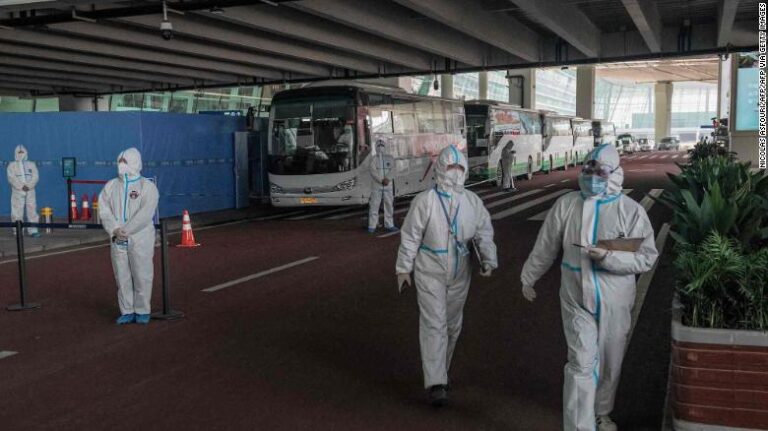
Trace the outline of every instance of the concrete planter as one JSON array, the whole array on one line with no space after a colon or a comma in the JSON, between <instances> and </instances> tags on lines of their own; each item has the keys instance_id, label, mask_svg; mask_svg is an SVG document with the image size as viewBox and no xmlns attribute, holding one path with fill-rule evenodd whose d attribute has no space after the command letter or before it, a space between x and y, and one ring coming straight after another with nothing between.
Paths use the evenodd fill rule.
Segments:
<instances>
[{"instance_id":1,"label":"concrete planter","mask_svg":"<svg viewBox=\"0 0 768 431\"><path fill-rule=\"evenodd\" d=\"M768 332L695 328L682 325L680 317L680 307L676 306L673 315L672 329L671 400L674 416L673 423L675 430L698 431L737 430L768 430Z\"/></svg>"}]
</instances>

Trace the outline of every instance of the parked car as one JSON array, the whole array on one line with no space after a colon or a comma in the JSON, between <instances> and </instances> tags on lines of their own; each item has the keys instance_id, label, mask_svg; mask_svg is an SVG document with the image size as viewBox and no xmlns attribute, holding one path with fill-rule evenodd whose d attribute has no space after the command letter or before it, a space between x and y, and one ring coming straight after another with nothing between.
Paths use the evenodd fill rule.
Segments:
<instances>
[{"instance_id":1,"label":"parked car","mask_svg":"<svg viewBox=\"0 0 768 431\"><path fill-rule=\"evenodd\" d=\"M641 138L637 140L640 147L640 151L646 152L651 151L653 151L654 147L654 141L651 139L645 138Z\"/></svg>"},{"instance_id":2,"label":"parked car","mask_svg":"<svg viewBox=\"0 0 768 431\"><path fill-rule=\"evenodd\" d=\"M625 153L633 153L640 150L639 144L635 138L630 134L622 134L617 137L617 141L619 149Z\"/></svg>"},{"instance_id":3,"label":"parked car","mask_svg":"<svg viewBox=\"0 0 768 431\"><path fill-rule=\"evenodd\" d=\"M679 151L680 147L680 140L675 137L665 137L661 139L661 140L658 146L658 150L668 150Z\"/></svg>"}]
</instances>

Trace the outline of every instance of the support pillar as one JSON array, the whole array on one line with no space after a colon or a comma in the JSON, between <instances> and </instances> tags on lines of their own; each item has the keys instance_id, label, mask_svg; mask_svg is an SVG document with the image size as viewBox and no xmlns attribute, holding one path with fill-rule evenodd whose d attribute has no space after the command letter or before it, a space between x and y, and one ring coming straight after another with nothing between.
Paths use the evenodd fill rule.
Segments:
<instances>
[{"instance_id":1,"label":"support pillar","mask_svg":"<svg viewBox=\"0 0 768 431\"><path fill-rule=\"evenodd\" d=\"M489 100L488 93L488 71L483 71L479 73L478 89L479 93L478 98L480 100Z\"/></svg>"},{"instance_id":2,"label":"support pillar","mask_svg":"<svg viewBox=\"0 0 768 431\"><path fill-rule=\"evenodd\" d=\"M536 109L536 99L535 95L536 87L536 69L520 69L518 70L509 70L507 73L507 78L509 82L509 103L520 106L527 109Z\"/></svg>"},{"instance_id":3,"label":"support pillar","mask_svg":"<svg viewBox=\"0 0 768 431\"><path fill-rule=\"evenodd\" d=\"M673 87L672 82L656 82L654 89L655 107L654 111L655 133L655 139L657 146L661 139L671 135L671 111Z\"/></svg>"},{"instance_id":4,"label":"support pillar","mask_svg":"<svg viewBox=\"0 0 768 431\"><path fill-rule=\"evenodd\" d=\"M446 98L454 98L454 79L453 75L448 74L444 74L440 76L440 85L441 97Z\"/></svg>"},{"instance_id":5,"label":"support pillar","mask_svg":"<svg viewBox=\"0 0 768 431\"><path fill-rule=\"evenodd\" d=\"M595 87L596 77L594 66L579 66L577 69L576 94L576 116L586 119L593 119L594 115Z\"/></svg>"},{"instance_id":6,"label":"support pillar","mask_svg":"<svg viewBox=\"0 0 768 431\"><path fill-rule=\"evenodd\" d=\"M730 118L730 104L732 80L733 59L734 55L729 55L725 61L718 61L718 93L717 114L718 118Z\"/></svg>"}]
</instances>

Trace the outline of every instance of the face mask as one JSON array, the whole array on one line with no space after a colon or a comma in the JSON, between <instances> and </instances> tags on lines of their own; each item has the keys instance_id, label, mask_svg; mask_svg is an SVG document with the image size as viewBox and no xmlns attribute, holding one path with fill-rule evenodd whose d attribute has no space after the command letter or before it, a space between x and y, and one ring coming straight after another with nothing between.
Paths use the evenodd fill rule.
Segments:
<instances>
[{"instance_id":1,"label":"face mask","mask_svg":"<svg viewBox=\"0 0 768 431\"><path fill-rule=\"evenodd\" d=\"M594 175L579 175L579 184L581 191L585 194L589 196L594 196L599 195L605 192L607 188L608 181L600 176Z\"/></svg>"},{"instance_id":2,"label":"face mask","mask_svg":"<svg viewBox=\"0 0 768 431\"><path fill-rule=\"evenodd\" d=\"M449 169L445 175L446 187L453 190L460 193L463 189L464 181L464 172L458 169Z\"/></svg>"},{"instance_id":3,"label":"face mask","mask_svg":"<svg viewBox=\"0 0 768 431\"><path fill-rule=\"evenodd\" d=\"M121 176L123 176L129 173L129 169L127 163L121 162L118 165L118 174Z\"/></svg>"}]
</instances>

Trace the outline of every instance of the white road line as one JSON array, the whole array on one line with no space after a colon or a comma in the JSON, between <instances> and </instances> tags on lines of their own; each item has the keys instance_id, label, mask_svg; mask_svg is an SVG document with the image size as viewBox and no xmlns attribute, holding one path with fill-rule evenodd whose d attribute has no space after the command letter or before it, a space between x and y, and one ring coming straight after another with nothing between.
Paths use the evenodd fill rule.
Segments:
<instances>
[{"instance_id":1,"label":"white road line","mask_svg":"<svg viewBox=\"0 0 768 431\"><path fill-rule=\"evenodd\" d=\"M649 155L645 155L638 157L638 159L645 159L649 157Z\"/></svg>"},{"instance_id":2,"label":"white road line","mask_svg":"<svg viewBox=\"0 0 768 431\"><path fill-rule=\"evenodd\" d=\"M309 214L292 217L285 219L288 220L296 221L299 220L304 220L317 217L321 217L327 215L340 213L350 211L354 211L359 209L356 207L345 207L341 208L336 208L328 210L318 212L314 212Z\"/></svg>"},{"instance_id":3,"label":"white road line","mask_svg":"<svg viewBox=\"0 0 768 431\"><path fill-rule=\"evenodd\" d=\"M659 256L650 271L642 274L638 279L635 303L632 310L632 322L629 334L629 341L631 338L644 302L647 292L656 270L667 240L670 228L669 224L665 223L661 228L656 238L656 246Z\"/></svg>"},{"instance_id":4,"label":"white road line","mask_svg":"<svg viewBox=\"0 0 768 431\"><path fill-rule=\"evenodd\" d=\"M566 193L572 192L572 189L562 189L554 192L523 204L512 207L494 214L491 216L492 220L499 220L510 216L540 204L549 200L554 199Z\"/></svg>"},{"instance_id":5,"label":"white road line","mask_svg":"<svg viewBox=\"0 0 768 431\"><path fill-rule=\"evenodd\" d=\"M17 354L19 352L11 351L0 351L0 359L3 359Z\"/></svg>"},{"instance_id":6,"label":"white road line","mask_svg":"<svg viewBox=\"0 0 768 431\"><path fill-rule=\"evenodd\" d=\"M298 210L300 211L295 211L284 213L277 214L269 216L261 217L254 219L256 221L264 221L278 219L280 218L293 216L304 213L307 210Z\"/></svg>"},{"instance_id":7,"label":"white road line","mask_svg":"<svg viewBox=\"0 0 768 431\"><path fill-rule=\"evenodd\" d=\"M654 172L657 170L653 169L631 169L626 172Z\"/></svg>"},{"instance_id":8,"label":"white road line","mask_svg":"<svg viewBox=\"0 0 768 431\"><path fill-rule=\"evenodd\" d=\"M551 184L546 185L543 187L547 188L557 185L553 183Z\"/></svg>"},{"instance_id":9,"label":"white road line","mask_svg":"<svg viewBox=\"0 0 768 431\"><path fill-rule=\"evenodd\" d=\"M543 191L542 189L532 189L534 190L527 191L513 196L509 198L501 199L485 205L485 207L489 210L496 207L512 202L525 198L532 195L537 194Z\"/></svg>"},{"instance_id":10,"label":"white road line","mask_svg":"<svg viewBox=\"0 0 768 431\"><path fill-rule=\"evenodd\" d=\"M88 250L98 248L107 247L110 245L105 243L106 244L102 244L67 250L48 253L37 255L24 257L26 261L40 258L71 253L76 252ZM0 265L17 262L17 258L7 260L0 262Z\"/></svg>"},{"instance_id":11,"label":"white road line","mask_svg":"<svg viewBox=\"0 0 768 431\"><path fill-rule=\"evenodd\" d=\"M337 220L344 219L352 217L356 215L364 215L363 219L367 218L368 210L364 210L366 211L362 211L350 214L344 214L325 218L324 220ZM510 194L508 193L510 192L500 191L489 195L480 197L484 201L498 196ZM410 200L407 206L398 209L393 212L393 215L398 215L404 213L408 211L410 207ZM395 206L401 206L400 204Z\"/></svg>"},{"instance_id":12,"label":"white road line","mask_svg":"<svg viewBox=\"0 0 768 431\"><path fill-rule=\"evenodd\" d=\"M656 154L653 155L649 156L650 157L647 159L651 160L649 159L654 159L660 156Z\"/></svg>"},{"instance_id":13,"label":"white road line","mask_svg":"<svg viewBox=\"0 0 768 431\"><path fill-rule=\"evenodd\" d=\"M663 155L659 157L661 158L659 159L665 159L671 156L669 155Z\"/></svg>"},{"instance_id":14,"label":"white road line","mask_svg":"<svg viewBox=\"0 0 768 431\"><path fill-rule=\"evenodd\" d=\"M655 200L651 197L658 198L662 194L664 189L653 189L641 200L640 204L645 210L647 213L654 204L655 204Z\"/></svg>"},{"instance_id":15,"label":"white road line","mask_svg":"<svg viewBox=\"0 0 768 431\"><path fill-rule=\"evenodd\" d=\"M259 278L304 264L319 259L319 256L313 256L277 267L254 274L234 280L201 290L204 292L211 293Z\"/></svg>"},{"instance_id":16,"label":"white road line","mask_svg":"<svg viewBox=\"0 0 768 431\"><path fill-rule=\"evenodd\" d=\"M385 238L393 236L400 234L400 233L399 229L398 231L390 232L377 236L377 238Z\"/></svg>"},{"instance_id":17,"label":"white road line","mask_svg":"<svg viewBox=\"0 0 768 431\"><path fill-rule=\"evenodd\" d=\"M565 180L561 180L560 183L563 183L568 182L571 180L569 179L563 179Z\"/></svg>"},{"instance_id":18,"label":"white road line","mask_svg":"<svg viewBox=\"0 0 768 431\"><path fill-rule=\"evenodd\" d=\"M551 208L549 208L545 210L529 218L528 217L528 221L544 221ZM623 194L627 194L631 193L634 189L623 189Z\"/></svg>"}]
</instances>

